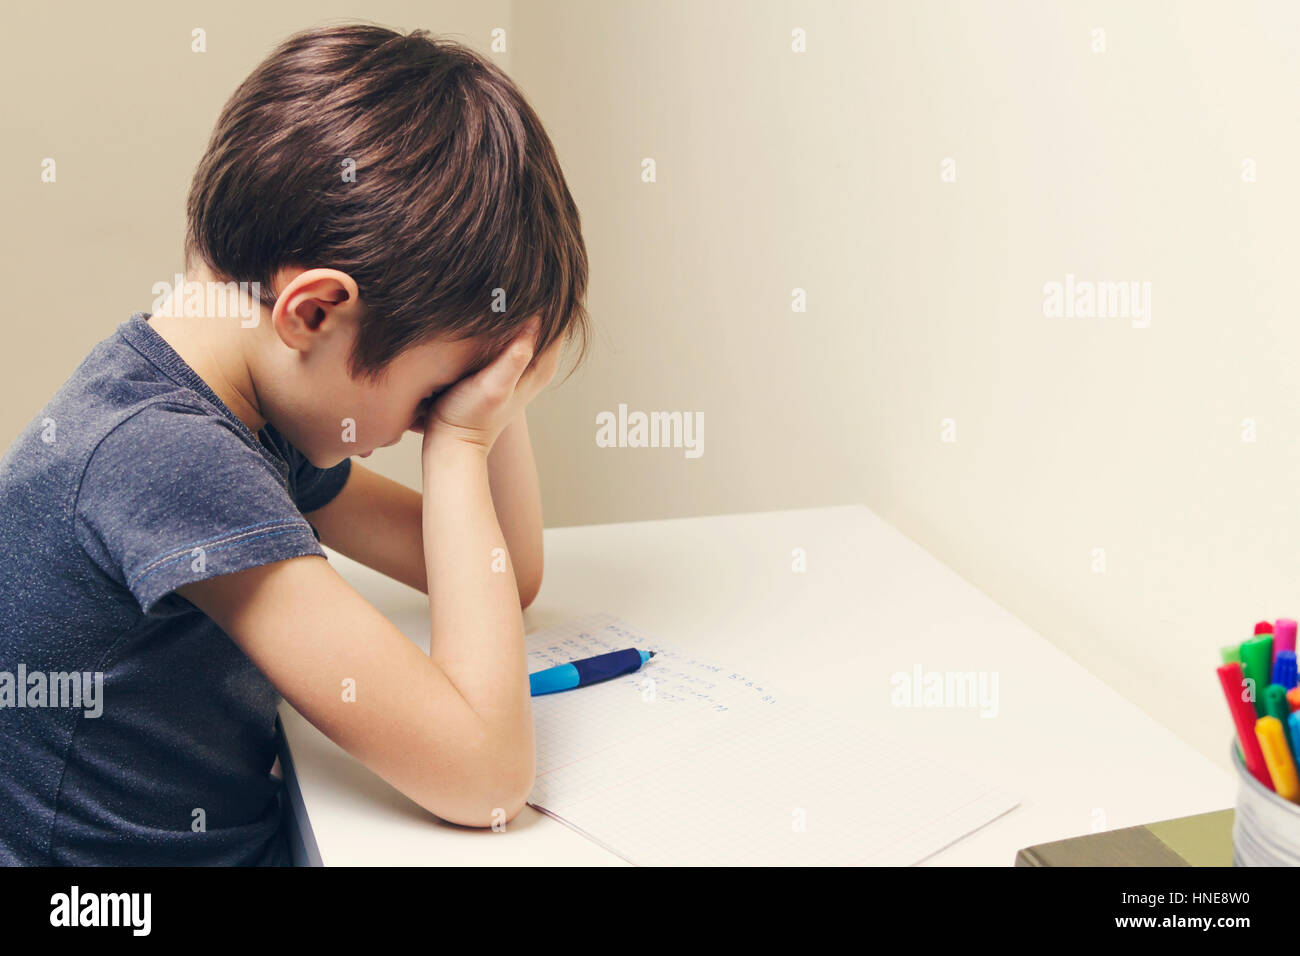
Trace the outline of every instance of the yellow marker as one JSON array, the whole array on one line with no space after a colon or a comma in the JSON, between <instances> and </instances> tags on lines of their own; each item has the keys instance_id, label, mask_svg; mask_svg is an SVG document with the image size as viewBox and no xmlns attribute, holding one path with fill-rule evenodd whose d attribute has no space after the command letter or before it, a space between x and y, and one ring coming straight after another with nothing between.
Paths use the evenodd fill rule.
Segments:
<instances>
[{"instance_id":1,"label":"yellow marker","mask_svg":"<svg viewBox=\"0 0 1300 956\"><path fill-rule=\"evenodd\" d=\"M1274 788L1280 797L1295 802L1300 795L1300 780L1286 740L1282 722L1277 718L1270 715L1257 719L1255 729Z\"/></svg>"}]
</instances>

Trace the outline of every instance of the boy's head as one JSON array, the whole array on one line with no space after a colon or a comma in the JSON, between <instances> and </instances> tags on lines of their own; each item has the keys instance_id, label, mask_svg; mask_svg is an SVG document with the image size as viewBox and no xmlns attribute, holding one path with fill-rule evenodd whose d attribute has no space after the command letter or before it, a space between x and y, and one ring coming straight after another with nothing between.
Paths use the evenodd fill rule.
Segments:
<instances>
[{"instance_id":1,"label":"boy's head","mask_svg":"<svg viewBox=\"0 0 1300 956\"><path fill-rule=\"evenodd\" d=\"M224 108L192 182L187 208L186 269L225 282L258 282L263 305L272 310L278 353L266 358L257 389L262 414L318 465L398 441L432 391L488 363L536 316L540 319L536 352L577 334L585 355L587 258L578 213L545 130L520 91L499 68L467 48L419 30L406 36L374 25L342 25L305 31L286 40L244 80ZM356 421L354 440L345 435L342 419Z\"/></svg>"}]
</instances>

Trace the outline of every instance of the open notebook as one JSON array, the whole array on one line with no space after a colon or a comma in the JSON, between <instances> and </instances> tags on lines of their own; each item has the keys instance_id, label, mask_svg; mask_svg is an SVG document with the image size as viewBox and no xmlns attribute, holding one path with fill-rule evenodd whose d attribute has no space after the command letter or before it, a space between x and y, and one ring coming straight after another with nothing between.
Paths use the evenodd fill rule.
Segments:
<instances>
[{"instance_id":1,"label":"open notebook","mask_svg":"<svg viewBox=\"0 0 1300 956\"><path fill-rule=\"evenodd\" d=\"M632 863L646 865L908 865L917 863L1018 805L1018 798L942 765L928 757L783 695L773 686L638 633L610 614L597 614L527 636L529 672L629 646L656 652L656 657L635 673L601 684L533 699L538 771L530 803Z\"/></svg>"}]
</instances>

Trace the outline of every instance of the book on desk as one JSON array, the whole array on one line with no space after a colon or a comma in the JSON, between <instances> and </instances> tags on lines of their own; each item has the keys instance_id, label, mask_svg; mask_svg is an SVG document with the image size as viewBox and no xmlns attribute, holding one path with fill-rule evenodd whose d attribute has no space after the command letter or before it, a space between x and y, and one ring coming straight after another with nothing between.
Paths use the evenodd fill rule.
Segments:
<instances>
[{"instance_id":1,"label":"book on desk","mask_svg":"<svg viewBox=\"0 0 1300 956\"><path fill-rule=\"evenodd\" d=\"M1228 809L1041 844L1022 849L1016 854L1015 865L1027 867L1073 866L1146 867L1169 866L1188 866L1205 867L1232 866L1234 809Z\"/></svg>"}]
</instances>

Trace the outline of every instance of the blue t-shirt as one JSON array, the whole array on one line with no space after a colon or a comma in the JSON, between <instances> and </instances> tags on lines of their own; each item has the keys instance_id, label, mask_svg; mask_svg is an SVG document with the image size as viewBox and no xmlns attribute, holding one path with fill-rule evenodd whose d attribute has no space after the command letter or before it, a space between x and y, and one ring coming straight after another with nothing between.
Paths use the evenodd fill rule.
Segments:
<instances>
[{"instance_id":1,"label":"blue t-shirt","mask_svg":"<svg viewBox=\"0 0 1300 956\"><path fill-rule=\"evenodd\" d=\"M288 864L287 845L280 825L283 784L270 773L277 751L275 724L280 697L270 682L215 623L173 591L183 584L302 555L324 555L305 513L329 503L347 481L350 461L325 470L314 467L269 425L255 436L148 323L147 313L136 313L95 348L0 460L0 864L85 865Z\"/></svg>"}]
</instances>

